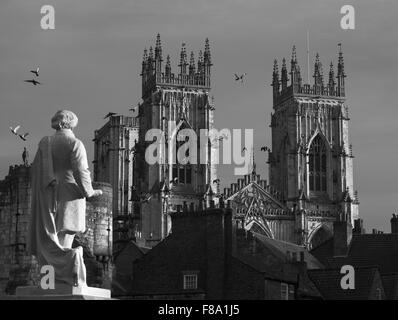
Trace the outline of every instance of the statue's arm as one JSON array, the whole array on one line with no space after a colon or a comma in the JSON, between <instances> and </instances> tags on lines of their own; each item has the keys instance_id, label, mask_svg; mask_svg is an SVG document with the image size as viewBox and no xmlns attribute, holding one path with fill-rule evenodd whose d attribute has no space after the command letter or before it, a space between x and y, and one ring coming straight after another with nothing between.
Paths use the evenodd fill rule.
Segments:
<instances>
[{"instance_id":1,"label":"statue's arm","mask_svg":"<svg viewBox=\"0 0 398 320\"><path fill-rule=\"evenodd\" d=\"M74 176L77 183L82 192L85 197L91 197L95 195L95 191L92 187L92 183L87 159L87 155L85 147L81 141L78 140L74 143L71 156L71 160L73 171Z\"/></svg>"}]
</instances>

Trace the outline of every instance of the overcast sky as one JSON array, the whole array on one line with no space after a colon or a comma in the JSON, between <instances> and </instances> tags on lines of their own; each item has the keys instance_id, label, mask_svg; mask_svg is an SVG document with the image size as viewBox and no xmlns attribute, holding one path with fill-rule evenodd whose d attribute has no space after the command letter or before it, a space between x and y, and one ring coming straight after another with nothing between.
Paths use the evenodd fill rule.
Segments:
<instances>
[{"instance_id":1,"label":"overcast sky","mask_svg":"<svg viewBox=\"0 0 398 320\"><path fill-rule=\"evenodd\" d=\"M336 62L338 42L342 42L347 75L347 103L351 109L350 133L354 154L354 181L360 197L360 213L367 229L376 228L390 232L389 220L393 212L398 209L397 195L398 191L398 92L397 88L398 62L398 4L396 0L373 0L349 1L313 0L307 1L265 0L148 0L68 0L61 1L47 0L0 0L0 179L7 175L9 165L21 162L22 149L26 144L32 160L41 136L52 134L50 118L58 109L67 108L79 115L79 125L75 133L86 145L90 163L93 159L93 132L104 124L103 116L110 111L128 115L128 107L140 101L141 91L139 76L144 48L154 44L156 34L160 31L164 55L170 54L175 73L182 41L186 43L188 52L203 49L205 37L209 38L214 66L212 74L213 94L215 98L216 128L254 128L255 136L257 169L265 179L268 175L264 155L258 149L263 145L270 145L271 133L269 126L272 107L271 77L274 58L290 60L291 48L295 43L302 72L306 71L306 29L310 30L311 70L316 52L318 52L327 72L330 61ZM342 30L340 26L340 8L345 4L352 4L356 11L356 30ZM40 9L45 3L55 7L55 30L44 31L40 27ZM40 65L42 86L35 87L22 81L30 78L29 70ZM9 125L21 124L21 131L30 131L30 139L25 143L9 133ZM219 169L222 186L236 181L231 166ZM247 72L245 85L235 84L233 74Z\"/></svg>"}]
</instances>

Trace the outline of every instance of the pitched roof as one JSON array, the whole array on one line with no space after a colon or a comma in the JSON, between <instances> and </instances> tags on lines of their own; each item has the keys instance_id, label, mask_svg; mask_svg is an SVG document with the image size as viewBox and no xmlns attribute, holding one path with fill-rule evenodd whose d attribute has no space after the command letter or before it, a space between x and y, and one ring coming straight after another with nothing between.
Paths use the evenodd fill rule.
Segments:
<instances>
[{"instance_id":1,"label":"pitched roof","mask_svg":"<svg viewBox=\"0 0 398 320\"><path fill-rule=\"evenodd\" d=\"M321 298L321 295L306 274L306 268L301 262L292 262L291 257L287 252L296 253L299 260L300 252L304 252L304 260L310 268L320 268L324 266L303 247L290 243L272 239L258 233L248 232L248 238L238 240L238 247L234 257L248 265L268 278L285 282L295 283L299 280L298 292L302 297Z\"/></svg>"},{"instance_id":2,"label":"pitched roof","mask_svg":"<svg viewBox=\"0 0 398 320\"><path fill-rule=\"evenodd\" d=\"M338 267L344 264L349 264L357 267L366 266L378 266L381 274L392 273L398 272L398 234L359 234L353 236L352 240L349 247L348 252L346 257L333 257L333 238L325 242L318 247L313 249L311 253L327 267Z\"/></svg>"},{"instance_id":3,"label":"pitched roof","mask_svg":"<svg viewBox=\"0 0 398 320\"><path fill-rule=\"evenodd\" d=\"M380 275L377 267L361 267L355 269L355 290L349 289L345 290L341 288L340 282L343 276L340 272L340 269L325 269L309 270L308 275L322 295L324 299L329 300L366 300L370 298L375 278Z\"/></svg>"},{"instance_id":4,"label":"pitched roof","mask_svg":"<svg viewBox=\"0 0 398 320\"><path fill-rule=\"evenodd\" d=\"M384 274L381 276L385 292L387 299L396 300L398 299L398 273L393 273L389 274Z\"/></svg>"},{"instance_id":5,"label":"pitched roof","mask_svg":"<svg viewBox=\"0 0 398 320\"><path fill-rule=\"evenodd\" d=\"M274 252L280 256L280 257L286 261L291 258L288 254L288 252L291 254L295 253L299 261L300 258L300 252L304 252L304 260L307 264L307 269L316 269L324 267L312 254L307 251L305 247L297 245L292 243L279 240L272 239L258 233L254 233L254 236L259 239L262 243L264 245L271 249L275 250Z\"/></svg>"}]
</instances>

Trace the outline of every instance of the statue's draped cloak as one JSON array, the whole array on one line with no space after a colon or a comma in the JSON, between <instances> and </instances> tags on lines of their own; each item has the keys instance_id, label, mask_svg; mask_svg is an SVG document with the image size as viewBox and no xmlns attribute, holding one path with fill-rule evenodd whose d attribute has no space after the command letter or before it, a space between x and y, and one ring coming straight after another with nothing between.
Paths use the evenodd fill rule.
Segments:
<instances>
[{"instance_id":1,"label":"statue's draped cloak","mask_svg":"<svg viewBox=\"0 0 398 320\"><path fill-rule=\"evenodd\" d=\"M93 192L89 175L86 154L83 144L75 138L72 132L66 131L65 134L61 133L50 137L44 137L40 142L32 167L32 184L31 217L29 227L28 249L32 255L36 256L40 265L50 265L54 267L56 280L73 285L77 279L79 285L86 285L86 270L83 259L83 251L81 247L75 248L64 248L60 245L57 233L61 231L80 232L85 232L85 196L90 196ZM82 182L91 184L81 190ZM69 155L64 161L57 158ZM64 165L64 170L60 170L60 163Z\"/></svg>"}]
</instances>

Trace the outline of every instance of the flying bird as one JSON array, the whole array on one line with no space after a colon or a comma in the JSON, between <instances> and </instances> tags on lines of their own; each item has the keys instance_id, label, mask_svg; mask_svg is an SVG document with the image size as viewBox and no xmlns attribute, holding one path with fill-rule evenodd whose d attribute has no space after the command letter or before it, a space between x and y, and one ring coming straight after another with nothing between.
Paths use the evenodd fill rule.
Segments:
<instances>
[{"instance_id":1,"label":"flying bird","mask_svg":"<svg viewBox=\"0 0 398 320\"><path fill-rule=\"evenodd\" d=\"M242 150L242 152L246 151L247 149L245 146Z\"/></svg>"},{"instance_id":2,"label":"flying bird","mask_svg":"<svg viewBox=\"0 0 398 320\"><path fill-rule=\"evenodd\" d=\"M30 134L28 133L24 133L23 135L19 134L19 137L24 141L26 141L26 137Z\"/></svg>"},{"instance_id":3,"label":"flying bird","mask_svg":"<svg viewBox=\"0 0 398 320\"><path fill-rule=\"evenodd\" d=\"M220 181L220 179L217 179L213 180L213 183L219 183Z\"/></svg>"},{"instance_id":4,"label":"flying bird","mask_svg":"<svg viewBox=\"0 0 398 320\"><path fill-rule=\"evenodd\" d=\"M24 80L24 82L31 83L36 86L36 85L40 84L39 85L43 84L41 83L40 82L35 80L36 79L31 79L33 80Z\"/></svg>"},{"instance_id":5,"label":"flying bird","mask_svg":"<svg viewBox=\"0 0 398 320\"><path fill-rule=\"evenodd\" d=\"M261 151L265 151L263 152L268 151L270 150L268 147L264 146L262 148L261 146Z\"/></svg>"},{"instance_id":6,"label":"flying bird","mask_svg":"<svg viewBox=\"0 0 398 320\"><path fill-rule=\"evenodd\" d=\"M36 70L31 70L29 71L37 76L35 77L39 77L39 67L37 67Z\"/></svg>"},{"instance_id":7,"label":"flying bird","mask_svg":"<svg viewBox=\"0 0 398 320\"><path fill-rule=\"evenodd\" d=\"M240 75L237 75L235 72L235 81L241 81L239 82L243 83L244 78L247 74L248 73L244 73Z\"/></svg>"},{"instance_id":8,"label":"flying bird","mask_svg":"<svg viewBox=\"0 0 398 320\"><path fill-rule=\"evenodd\" d=\"M117 114L113 112L109 112L104 118L104 119L109 118Z\"/></svg>"},{"instance_id":9,"label":"flying bird","mask_svg":"<svg viewBox=\"0 0 398 320\"><path fill-rule=\"evenodd\" d=\"M18 131L21 126L19 125L18 125L14 128L10 127L11 132L16 135L18 135L17 131Z\"/></svg>"}]
</instances>

